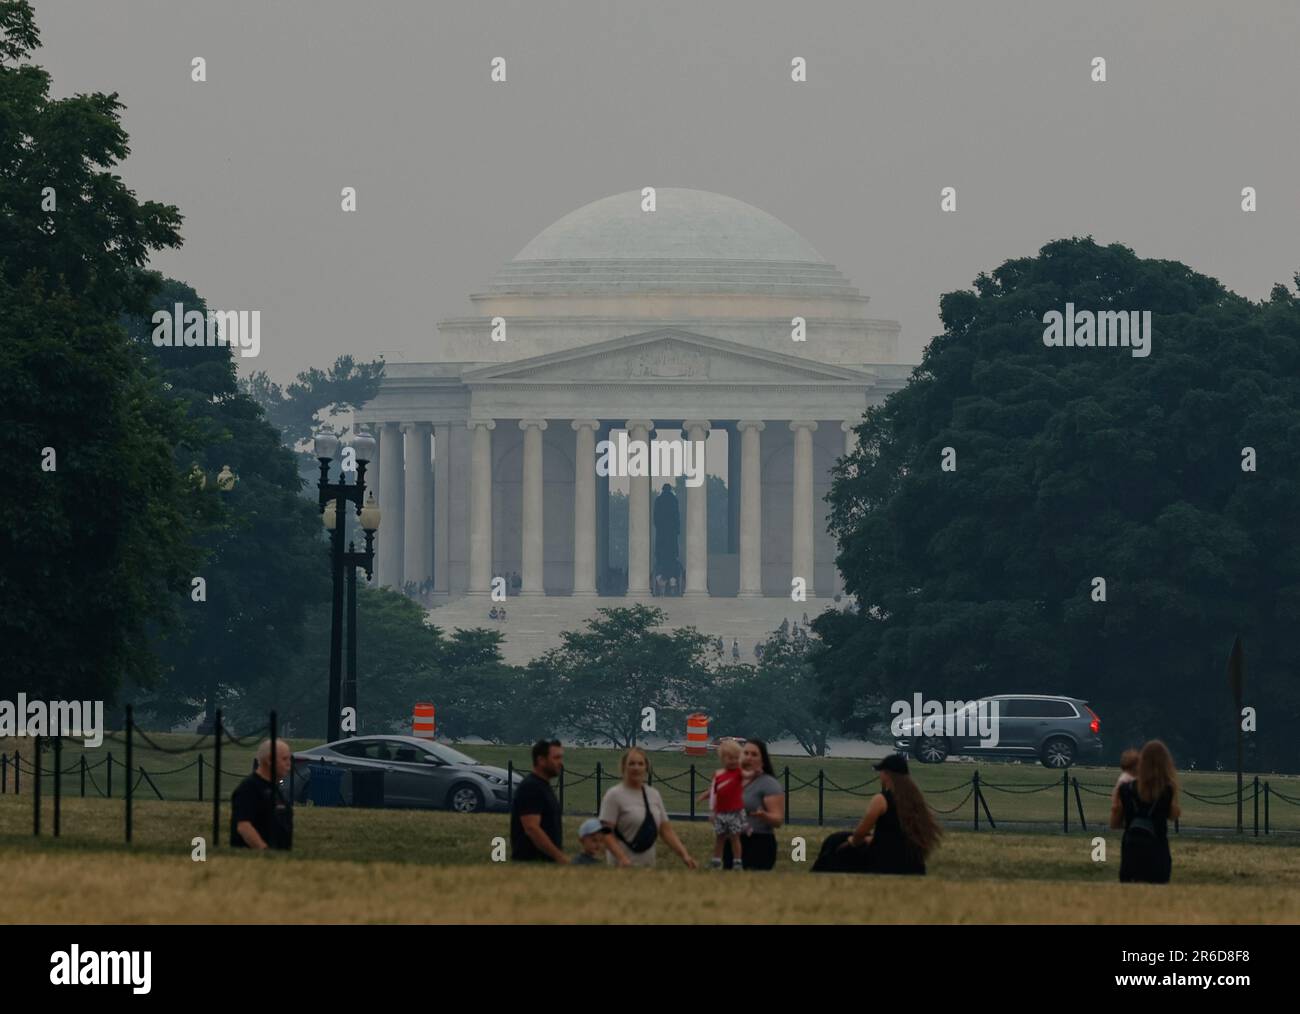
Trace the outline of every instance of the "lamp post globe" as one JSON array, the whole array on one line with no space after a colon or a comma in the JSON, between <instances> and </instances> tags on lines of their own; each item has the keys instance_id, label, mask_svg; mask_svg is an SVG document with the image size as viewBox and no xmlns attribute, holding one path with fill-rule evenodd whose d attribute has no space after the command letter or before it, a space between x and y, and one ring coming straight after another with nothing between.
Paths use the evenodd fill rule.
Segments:
<instances>
[{"instance_id":1,"label":"lamp post globe","mask_svg":"<svg viewBox=\"0 0 1300 1014\"><path fill-rule=\"evenodd\" d=\"M223 466L217 477L217 484L219 489L223 492L230 492L235 486L238 480L236 475L232 471L228 464Z\"/></svg>"},{"instance_id":2,"label":"lamp post globe","mask_svg":"<svg viewBox=\"0 0 1300 1014\"><path fill-rule=\"evenodd\" d=\"M375 499L373 489L367 493L366 502L360 514L360 522L363 529L368 532L373 532L379 529L382 515L379 505Z\"/></svg>"},{"instance_id":3,"label":"lamp post globe","mask_svg":"<svg viewBox=\"0 0 1300 1014\"><path fill-rule=\"evenodd\" d=\"M314 452L317 459L330 460L336 456L339 445L338 437L326 427L322 427L314 435Z\"/></svg>"},{"instance_id":4,"label":"lamp post globe","mask_svg":"<svg viewBox=\"0 0 1300 1014\"><path fill-rule=\"evenodd\" d=\"M357 462L368 462L373 461L377 445L374 437L366 431L359 429L354 433L350 442L354 449Z\"/></svg>"}]
</instances>

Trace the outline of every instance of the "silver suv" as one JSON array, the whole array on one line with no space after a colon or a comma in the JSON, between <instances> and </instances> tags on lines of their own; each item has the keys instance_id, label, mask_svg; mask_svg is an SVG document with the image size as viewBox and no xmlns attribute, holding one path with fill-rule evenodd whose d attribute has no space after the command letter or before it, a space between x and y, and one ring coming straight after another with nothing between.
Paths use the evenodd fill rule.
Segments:
<instances>
[{"instance_id":1,"label":"silver suv","mask_svg":"<svg viewBox=\"0 0 1300 1014\"><path fill-rule=\"evenodd\" d=\"M1008 694L992 696L969 702L953 716L964 720L948 723L941 735L926 735L920 717L904 722L902 735L894 741L898 750L910 754L923 763L940 763L952 755L1010 758L1037 757L1045 767L1060 769L1079 762L1098 762L1102 752L1099 718L1082 699L1047 695ZM977 707L982 702L986 705L997 702L996 740L980 738L974 719Z\"/></svg>"}]
</instances>

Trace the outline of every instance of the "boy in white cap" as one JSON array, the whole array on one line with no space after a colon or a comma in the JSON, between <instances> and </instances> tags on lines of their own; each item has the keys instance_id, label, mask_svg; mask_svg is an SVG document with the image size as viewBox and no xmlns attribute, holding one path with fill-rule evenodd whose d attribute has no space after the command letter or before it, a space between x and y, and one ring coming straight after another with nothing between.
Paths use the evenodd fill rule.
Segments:
<instances>
[{"instance_id":1,"label":"boy in white cap","mask_svg":"<svg viewBox=\"0 0 1300 1014\"><path fill-rule=\"evenodd\" d=\"M589 818L580 825L578 833L582 851L573 858L572 865L604 864L605 845L604 838L607 831L601 821L595 818Z\"/></svg>"}]
</instances>

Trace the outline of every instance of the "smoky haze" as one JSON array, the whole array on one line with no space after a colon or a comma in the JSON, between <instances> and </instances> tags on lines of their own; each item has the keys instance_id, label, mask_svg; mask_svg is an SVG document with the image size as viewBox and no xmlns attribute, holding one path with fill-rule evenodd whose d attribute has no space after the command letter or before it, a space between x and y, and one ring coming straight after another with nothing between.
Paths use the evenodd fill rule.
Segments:
<instances>
[{"instance_id":1,"label":"smoky haze","mask_svg":"<svg viewBox=\"0 0 1300 1014\"><path fill-rule=\"evenodd\" d=\"M900 360L915 362L938 325L937 298L1010 257L1032 254L1049 239L1078 234L1131 245L1141 257L1176 258L1255 299L1300 269L1299 131L1293 129L1300 75L1294 2L884 4L789 2L414 3L43 0L36 9L44 44L35 59L52 73L56 95L95 90L120 92L133 153L121 173L142 198L177 204L185 216L183 249L158 254L152 266L191 284L214 306L262 310L262 353L240 364L282 379L343 354L429 360L437 319L463 314L499 268L549 223L591 200L649 185L722 192L768 211L801 233L871 299L867 314L901 321ZM957 213L938 210L944 186L958 188ZM1242 187L1257 188L1259 212L1240 211ZM789 80L794 56L808 60L807 84ZM339 210L344 186L357 188L357 213ZM507 60L508 82L490 82L490 60ZM1096 55L1107 58L1107 82L1089 80ZM190 81L191 59L207 60L207 82Z\"/></svg>"}]
</instances>

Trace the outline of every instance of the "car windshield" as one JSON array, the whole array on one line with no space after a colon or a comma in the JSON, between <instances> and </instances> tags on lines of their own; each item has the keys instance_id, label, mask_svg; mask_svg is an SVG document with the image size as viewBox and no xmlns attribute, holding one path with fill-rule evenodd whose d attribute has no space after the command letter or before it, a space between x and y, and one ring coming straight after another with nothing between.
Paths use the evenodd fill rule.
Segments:
<instances>
[{"instance_id":1,"label":"car windshield","mask_svg":"<svg viewBox=\"0 0 1300 1014\"><path fill-rule=\"evenodd\" d=\"M478 761L449 747L439 744L425 743L424 748L435 755L440 760L447 764L479 765Z\"/></svg>"}]
</instances>

